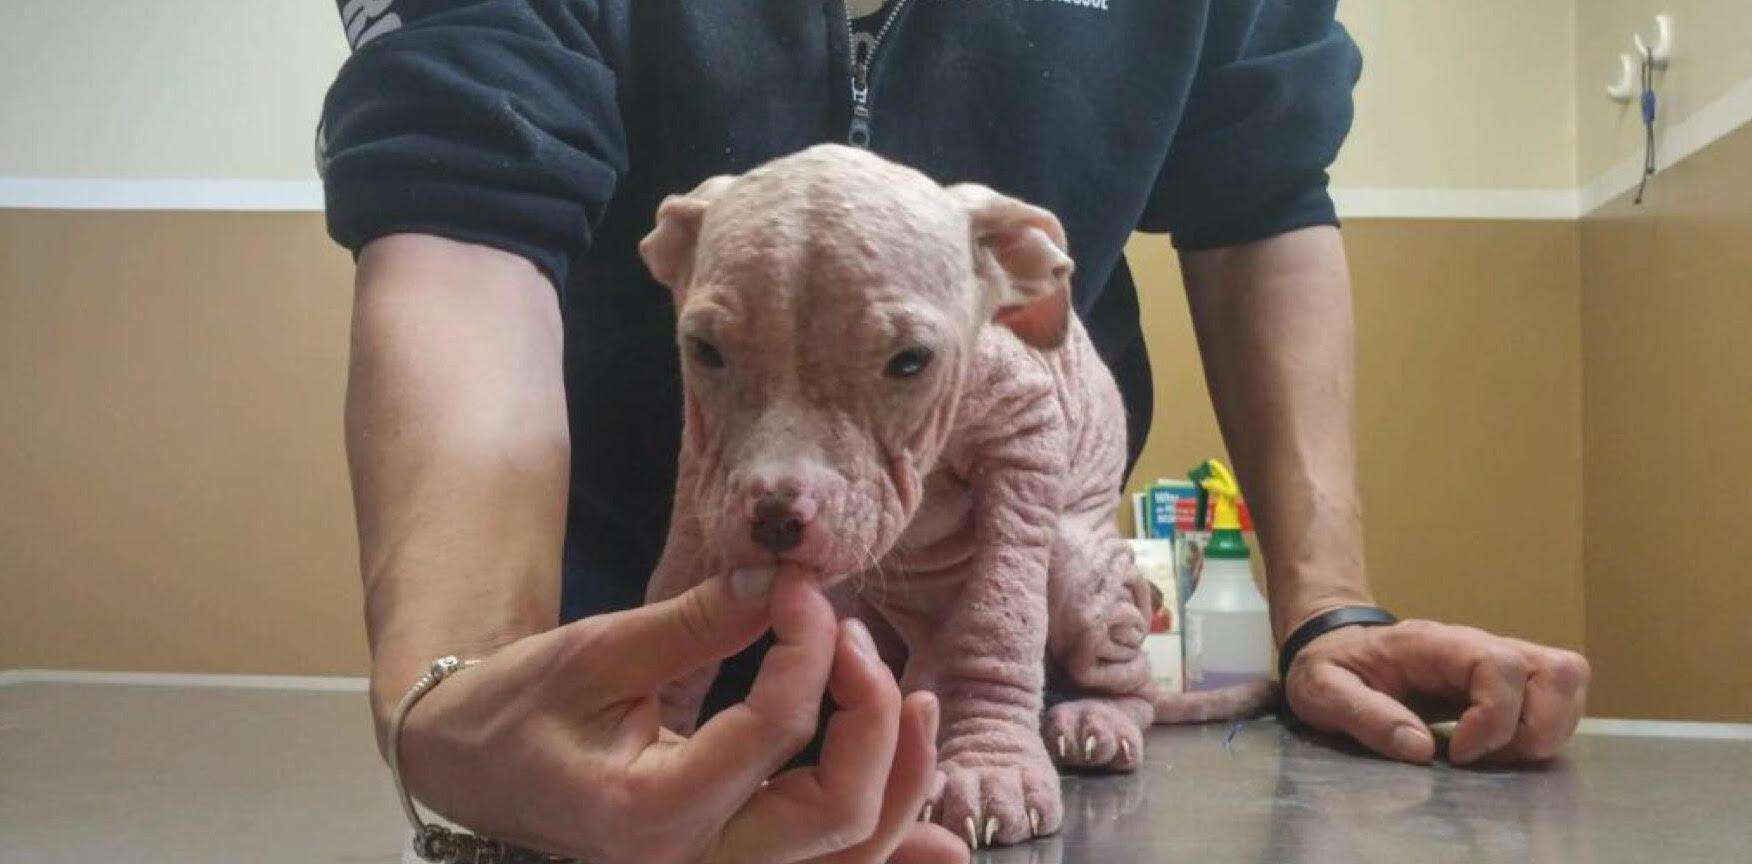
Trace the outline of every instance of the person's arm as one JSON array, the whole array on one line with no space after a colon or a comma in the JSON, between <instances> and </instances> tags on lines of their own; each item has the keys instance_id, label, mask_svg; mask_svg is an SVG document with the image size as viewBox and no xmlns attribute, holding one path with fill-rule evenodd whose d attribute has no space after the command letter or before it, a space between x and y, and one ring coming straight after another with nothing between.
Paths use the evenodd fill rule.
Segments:
<instances>
[{"instance_id":1,"label":"person's arm","mask_svg":"<svg viewBox=\"0 0 1752 864\"><path fill-rule=\"evenodd\" d=\"M1233 247L1183 253L1182 261L1191 312L1219 425L1251 506L1265 559L1274 639L1280 644L1300 623L1334 607L1372 603L1364 562L1361 507L1357 488L1354 422L1354 329L1349 275L1339 231L1320 225ZM1436 750L1425 722L1402 703L1408 700L1435 703L1440 717L1460 717L1449 753L1453 761L1545 759L1555 753L1573 732L1583 706L1589 669L1582 656L1468 628L1408 620L1392 627L1340 629L1319 637L1298 653L1284 686L1292 709L1314 728L1348 734L1377 751L1406 761L1427 762Z\"/></svg>"},{"instance_id":2,"label":"person's arm","mask_svg":"<svg viewBox=\"0 0 1752 864\"><path fill-rule=\"evenodd\" d=\"M396 701L434 658L447 654L483 656L508 643L555 627L558 619L559 568L568 479L569 443L561 367L561 323L554 287L526 259L506 252L425 235L395 235L373 241L358 263L345 429L354 490L372 664L371 695L380 733Z\"/></svg>"},{"instance_id":3,"label":"person's arm","mask_svg":"<svg viewBox=\"0 0 1752 864\"><path fill-rule=\"evenodd\" d=\"M1370 602L1362 553L1362 530L1354 442L1354 335L1349 278L1338 231L1318 226L1238 247L1189 253L1181 258L1192 319L1220 428L1248 498L1266 561L1274 640L1281 642L1297 624L1329 608Z\"/></svg>"}]
</instances>

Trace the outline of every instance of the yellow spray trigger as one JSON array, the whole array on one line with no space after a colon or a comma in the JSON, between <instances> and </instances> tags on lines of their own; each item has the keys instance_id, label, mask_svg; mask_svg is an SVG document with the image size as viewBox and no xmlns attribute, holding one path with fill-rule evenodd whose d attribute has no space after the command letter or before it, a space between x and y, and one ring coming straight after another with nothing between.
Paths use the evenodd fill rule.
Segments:
<instances>
[{"instance_id":1,"label":"yellow spray trigger","mask_svg":"<svg viewBox=\"0 0 1752 864\"><path fill-rule=\"evenodd\" d=\"M1221 460L1211 459L1205 463L1206 470L1199 483L1209 496L1213 510L1211 529L1216 530L1238 530L1240 526L1237 501L1240 496L1240 488L1232 472Z\"/></svg>"},{"instance_id":2,"label":"yellow spray trigger","mask_svg":"<svg viewBox=\"0 0 1752 864\"><path fill-rule=\"evenodd\" d=\"M1209 539L1204 548L1206 558L1235 559L1246 559L1251 555L1241 535L1238 508L1240 488L1232 471L1218 459L1212 459L1199 466L1190 475L1202 489L1211 509L1211 531Z\"/></svg>"}]
</instances>

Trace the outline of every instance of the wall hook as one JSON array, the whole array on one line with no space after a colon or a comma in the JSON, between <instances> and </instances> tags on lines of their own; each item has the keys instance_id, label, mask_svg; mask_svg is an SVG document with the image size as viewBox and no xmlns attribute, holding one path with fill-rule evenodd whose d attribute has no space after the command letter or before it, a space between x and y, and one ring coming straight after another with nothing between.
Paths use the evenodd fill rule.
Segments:
<instances>
[{"instance_id":1,"label":"wall hook","mask_svg":"<svg viewBox=\"0 0 1752 864\"><path fill-rule=\"evenodd\" d=\"M1673 46L1673 19L1668 13L1655 16L1656 34L1653 44L1646 43L1640 33L1633 34L1633 41L1639 55L1657 70L1665 70L1671 62Z\"/></svg>"},{"instance_id":2,"label":"wall hook","mask_svg":"<svg viewBox=\"0 0 1752 864\"><path fill-rule=\"evenodd\" d=\"M1612 101L1627 105L1636 97L1637 77L1638 66L1635 60L1629 53L1622 53L1618 56L1621 63L1621 72L1618 81L1606 87L1606 94Z\"/></svg>"}]
</instances>

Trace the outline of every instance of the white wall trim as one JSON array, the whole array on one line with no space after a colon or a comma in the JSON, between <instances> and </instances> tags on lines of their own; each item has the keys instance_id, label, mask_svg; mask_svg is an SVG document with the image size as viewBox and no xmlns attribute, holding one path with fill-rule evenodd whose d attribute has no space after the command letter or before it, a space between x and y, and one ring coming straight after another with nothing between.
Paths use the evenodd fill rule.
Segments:
<instances>
[{"instance_id":1,"label":"white wall trim","mask_svg":"<svg viewBox=\"0 0 1752 864\"><path fill-rule=\"evenodd\" d=\"M1658 135L1656 153L1659 170L1666 170L1752 121L1752 79L1747 79L1680 122L1657 128ZM1639 153L1626 158L1584 184L1579 191L1579 214L1584 217L1639 185L1643 169L1643 156ZM1659 184L1658 174L1653 183Z\"/></svg>"},{"instance_id":2,"label":"white wall trim","mask_svg":"<svg viewBox=\"0 0 1752 864\"><path fill-rule=\"evenodd\" d=\"M321 181L309 180L284 181L196 178L198 179L48 178L0 177L0 209L256 211L322 211L323 197Z\"/></svg>"},{"instance_id":3,"label":"white wall trim","mask_svg":"<svg viewBox=\"0 0 1752 864\"><path fill-rule=\"evenodd\" d=\"M1555 188L1508 189L1356 187L1334 187L1331 191L1341 217L1348 219L1381 218L1521 220L1574 220L1579 214L1578 194L1575 189Z\"/></svg>"},{"instance_id":4,"label":"white wall trim","mask_svg":"<svg viewBox=\"0 0 1752 864\"><path fill-rule=\"evenodd\" d=\"M1580 721L1578 732L1582 734L1617 736L1752 741L1752 724L1598 718L1586 718Z\"/></svg>"},{"instance_id":5,"label":"white wall trim","mask_svg":"<svg viewBox=\"0 0 1752 864\"><path fill-rule=\"evenodd\" d=\"M166 673L37 669L0 669L0 687L22 684L45 683L254 689L341 692L365 692L368 688L368 679L360 677Z\"/></svg>"}]
</instances>

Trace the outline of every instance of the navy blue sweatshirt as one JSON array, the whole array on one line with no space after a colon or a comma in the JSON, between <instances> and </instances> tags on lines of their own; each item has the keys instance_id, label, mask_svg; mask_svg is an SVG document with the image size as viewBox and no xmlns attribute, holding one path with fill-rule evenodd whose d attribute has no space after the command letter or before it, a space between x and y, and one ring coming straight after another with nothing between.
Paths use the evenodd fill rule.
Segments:
<instances>
[{"instance_id":1,"label":"navy blue sweatshirt","mask_svg":"<svg viewBox=\"0 0 1752 864\"><path fill-rule=\"evenodd\" d=\"M351 251L388 232L423 232L509 250L533 261L560 290L573 455L564 569L566 618L636 605L664 539L680 429L679 377L669 296L645 272L635 252L661 197L817 143L847 140L855 122L848 24L842 0L340 0L343 24L355 49L326 96L319 139L330 233ZM1132 231L1167 232L1182 251L1235 245L1311 225L1336 223L1325 174L1350 126L1359 52L1333 16L1335 0L907 0L870 64L867 147L944 182L976 181L1051 209L1067 228L1075 269L1074 306L1124 391L1134 457L1149 426L1151 388L1135 293L1122 248Z\"/></svg>"}]
</instances>

